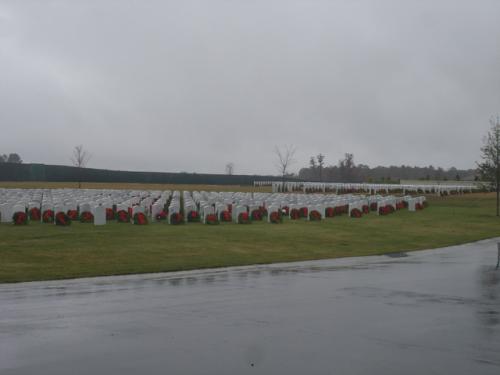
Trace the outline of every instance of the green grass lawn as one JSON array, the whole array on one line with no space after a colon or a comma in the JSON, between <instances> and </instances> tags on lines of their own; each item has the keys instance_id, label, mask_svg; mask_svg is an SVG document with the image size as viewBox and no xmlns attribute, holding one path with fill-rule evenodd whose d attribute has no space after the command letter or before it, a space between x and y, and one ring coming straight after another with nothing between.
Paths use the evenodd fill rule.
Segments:
<instances>
[{"instance_id":1,"label":"green grass lawn","mask_svg":"<svg viewBox=\"0 0 500 375\"><path fill-rule=\"evenodd\" d=\"M250 225L223 224L216 226L197 224L173 226L163 223L158 223L142 226L113 223L100 227L89 224L74 223L68 227L59 227L47 224L35 223L20 227L4 224L0 224L0 282L12 282L183 270L203 268L355 256L361 256L440 247L500 236L500 220L495 215L495 196L488 194L472 194L458 197L430 198L430 207L423 211L412 213L405 210L383 218L372 214L359 219L337 217L320 222L286 221L282 224L254 223Z\"/></svg>"}]
</instances>

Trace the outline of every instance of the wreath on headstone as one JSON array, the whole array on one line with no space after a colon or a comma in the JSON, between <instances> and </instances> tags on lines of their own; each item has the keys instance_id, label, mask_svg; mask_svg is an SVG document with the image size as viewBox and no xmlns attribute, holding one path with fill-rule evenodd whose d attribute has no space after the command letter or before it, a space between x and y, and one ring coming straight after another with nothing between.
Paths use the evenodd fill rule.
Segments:
<instances>
[{"instance_id":1,"label":"wreath on headstone","mask_svg":"<svg viewBox=\"0 0 500 375\"><path fill-rule=\"evenodd\" d=\"M219 219L218 221L217 215L213 214L208 214L205 219L205 223L209 225L215 225L219 224Z\"/></svg>"},{"instance_id":2,"label":"wreath on headstone","mask_svg":"<svg viewBox=\"0 0 500 375\"><path fill-rule=\"evenodd\" d=\"M163 210L161 211L157 214L155 218L156 218L157 221L162 221L166 220L167 216L167 213Z\"/></svg>"},{"instance_id":3,"label":"wreath on headstone","mask_svg":"<svg viewBox=\"0 0 500 375\"><path fill-rule=\"evenodd\" d=\"M67 213L68 218L71 220L78 220L78 210L68 210Z\"/></svg>"},{"instance_id":4,"label":"wreath on headstone","mask_svg":"<svg viewBox=\"0 0 500 375\"><path fill-rule=\"evenodd\" d=\"M334 217L335 215L335 211L333 207L327 207L325 210L325 216L329 218Z\"/></svg>"},{"instance_id":5,"label":"wreath on headstone","mask_svg":"<svg viewBox=\"0 0 500 375\"><path fill-rule=\"evenodd\" d=\"M277 211L273 211L275 212L271 212L269 219L271 223L275 224L279 224L283 222L283 219L281 213Z\"/></svg>"},{"instance_id":6,"label":"wreath on headstone","mask_svg":"<svg viewBox=\"0 0 500 375\"><path fill-rule=\"evenodd\" d=\"M15 212L13 216L13 221L14 225L26 225L28 220L28 216L25 212L19 211L20 212Z\"/></svg>"},{"instance_id":7,"label":"wreath on headstone","mask_svg":"<svg viewBox=\"0 0 500 375\"><path fill-rule=\"evenodd\" d=\"M113 208L106 208L106 220L114 220L115 218L115 214Z\"/></svg>"},{"instance_id":8,"label":"wreath on headstone","mask_svg":"<svg viewBox=\"0 0 500 375\"><path fill-rule=\"evenodd\" d=\"M180 213L172 213L170 216L170 224L175 225L179 225L183 223L184 223L182 214Z\"/></svg>"},{"instance_id":9,"label":"wreath on headstone","mask_svg":"<svg viewBox=\"0 0 500 375\"><path fill-rule=\"evenodd\" d=\"M238 224L249 224L251 223L250 218L247 212L243 212L238 215Z\"/></svg>"},{"instance_id":10,"label":"wreath on headstone","mask_svg":"<svg viewBox=\"0 0 500 375\"><path fill-rule=\"evenodd\" d=\"M321 215L319 211L315 210L311 210L311 212L309 214L309 219L312 221L320 221L321 219Z\"/></svg>"},{"instance_id":11,"label":"wreath on headstone","mask_svg":"<svg viewBox=\"0 0 500 375\"><path fill-rule=\"evenodd\" d=\"M30 220L35 221L40 221L41 217L41 212L39 208L38 207L34 207L29 210L29 214Z\"/></svg>"},{"instance_id":12,"label":"wreath on headstone","mask_svg":"<svg viewBox=\"0 0 500 375\"><path fill-rule=\"evenodd\" d=\"M293 208L290 212L290 219L294 220L298 220L301 217L299 209Z\"/></svg>"},{"instance_id":13,"label":"wreath on headstone","mask_svg":"<svg viewBox=\"0 0 500 375\"><path fill-rule=\"evenodd\" d=\"M262 220L262 216L261 211L260 209L256 209L251 212L251 219L254 221L260 221Z\"/></svg>"},{"instance_id":14,"label":"wreath on headstone","mask_svg":"<svg viewBox=\"0 0 500 375\"><path fill-rule=\"evenodd\" d=\"M394 212L394 209L392 205L387 205L385 206L379 207L379 214L383 216L389 215L390 214Z\"/></svg>"},{"instance_id":15,"label":"wreath on headstone","mask_svg":"<svg viewBox=\"0 0 500 375\"><path fill-rule=\"evenodd\" d=\"M54 221L54 211L49 209L47 210L45 210L42 215L42 221L45 223L53 223Z\"/></svg>"},{"instance_id":16,"label":"wreath on headstone","mask_svg":"<svg viewBox=\"0 0 500 375\"><path fill-rule=\"evenodd\" d=\"M94 217L92 213L88 211L84 211L86 212L82 212L80 216L80 222L83 223L92 223L94 219Z\"/></svg>"},{"instance_id":17,"label":"wreath on headstone","mask_svg":"<svg viewBox=\"0 0 500 375\"><path fill-rule=\"evenodd\" d=\"M146 225L148 224L148 220L145 214L141 212L139 212L134 214L133 221L135 225Z\"/></svg>"},{"instance_id":18,"label":"wreath on headstone","mask_svg":"<svg viewBox=\"0 0 500 375\"><path fill-rule=\"evenodd\" d=\"M116 218L117 222L122 223L129 223L130 221L129 213L125 210L120 210L116 212Z\"/></svg>"},{"instance_id":19,"label":"wreath on headstone","mask_svg":"<svg viewBox=\"0 0 500 375\"><path fill-rule=\"evenodd\" d=\"M192 210L188 212L188 218L187 216L188 222L199 222L200 220L200 216L197 211L193 210Z\"/></svg>"},{"instance_id":20,"label":"wreath on headstone","mask_svg":"<svg viewBox=\"0 0 500 375\"><path fill-rule=\"evenodd\" d=\"M223 222L231 222L232 219L231 214L228 210L223 210L225 211L221 211L219 215L220 217L220 221Z\"/></svg>"},{"instance_id":21,"label":"wreath on headstone","mask_svg":"<svg viewBox=\"0 0 500 375\"><path fill-rule=\"evenodd\" d=\"M300 217L305 218L307 218L308 214L308 208L306 207L302 207L299 209Z\"/></svg>"},{"instance_id":22,"label":"wreath on headstone","mask_svg":"<svg viewBox=\"0 0 500 375\"><path fill-rule=\"evenodd\" d=\"M71 217L63 212L58 212L55 217L55 224L61 226L67 226L71 224Z\"/></svg>"},{"instance_id":23,"label":"wreath on headstone","mask_svg":"<svg viewBox=\"0 0 500 375\"><path fill-rule=\"evenodd\" d=\"M353 218L361 218L363 216L363 212L359 209L357 208L353 208L350 213L350 216Z\"/></svg>"}]
</instances>

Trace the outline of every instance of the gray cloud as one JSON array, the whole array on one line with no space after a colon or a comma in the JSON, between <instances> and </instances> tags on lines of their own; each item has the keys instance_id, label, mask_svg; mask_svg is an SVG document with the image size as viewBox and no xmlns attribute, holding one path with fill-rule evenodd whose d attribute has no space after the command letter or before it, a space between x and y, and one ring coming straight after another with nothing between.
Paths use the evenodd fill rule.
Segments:
<instances>
[{"instance_id":1,"label":"gray cloud","mask_svg":"<svg viewBox=\"0 0 500 375\"><path fill-rule=\"evenodd\" d=\"M322 0L100 1L4 1L0 1L0 152L19 152L25 161L68 164L73 146L81 143L94 155L89 166L122 169L169 171L223 172L226 161L234 161L237 173L274 173L273 145L293 144L298 147L296 168L307 163L309 156L321 152L327 155L327 162L334 163L346 152L354 152L356 161L371 165L403 164L472 167L479 156L479 148L490 116L500 112L500 30L498 1L344 1Z\"/></svg>"}]
</instances>

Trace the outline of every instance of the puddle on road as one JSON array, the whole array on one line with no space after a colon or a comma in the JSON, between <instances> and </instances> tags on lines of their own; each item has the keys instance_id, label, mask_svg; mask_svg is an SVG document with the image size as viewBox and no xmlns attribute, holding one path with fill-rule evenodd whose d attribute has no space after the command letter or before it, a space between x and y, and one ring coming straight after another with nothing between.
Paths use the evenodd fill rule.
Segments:
<instances>
[{"instance_id":1,"label":"puddle on road","mask_svg":"<svg viewBox=\"0 0 500 375\"><path fill-rule=\"evenodd\" d=\"M408 257L409 255L407 253L403 252L398 252L394 253L388 253L383 255L392 258L399 258Z\"/></svg>"}]
</instances>

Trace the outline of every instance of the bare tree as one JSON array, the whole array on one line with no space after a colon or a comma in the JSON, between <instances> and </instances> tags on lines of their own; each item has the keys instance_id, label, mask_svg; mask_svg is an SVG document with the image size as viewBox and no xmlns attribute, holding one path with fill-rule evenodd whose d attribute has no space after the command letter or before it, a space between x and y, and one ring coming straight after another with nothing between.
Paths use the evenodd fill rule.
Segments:
<instances>
[{"instance_id":1,"label":"bare tree","mask_svg":"<svg viewBox=\"0 0 500 375\"><path fill-rule=\"evenodd\" d=\"M21 164L23 162L20 156L16 153L10 153L7 160L8 163L12 163Z\"/></svg>"},{"instance_id":2,"label":"bare tree","mask_svg":"<svg viewBox=\"0 0 500 375\"><path fill-rule=\"evenodd\" d=\"M324 161L325 157L323 154L319 153L316 158L317 158L317 161L319 173L319 179L321 183L322 181L322 173L324 165Z\"/></svg>"},{"instance_id":3,"label":"bare tree","mask_svg":"<svg viewBox=\"0 0 500 375\"><path fill-rule=\"evenodd\" d=\"M316 164L316 160L314 156L311 156L310 159L309 163L310 167L312 170L316 169L317 165Z\"/></svg>"},{"instance_id":4,"label":"bare tree","mask_svg":"<svg viewBox=\"0 0 500 375\"><path fill-rule=\"evenodd\" d=\"M234 167L235 167L234 163L230 162L228 163L227 163L225 167L225 171L227 175L233 175L234 173Z\"/></svg>"},{"instance_id":5,"label":"bare tree","mask_svg":"<svg viewBox=\"0 0 500 375\"><path fill-rule=\"evenodd\" d=\"M16 153L10 153L9 155L3 154L4 155L0 155L0 163L11 163L20 164L23 162L20 156Z\"/></svg>"},{"instance_id":6,"label":"bare tree","mask_svg":"<svg viewBox=\"0 0 500 375\"><path fill-rule=\"evenodd\" d=\"M340 160L339 163L339 167L341 179L342 182L353 182L355 169L356 166L354 162L354 158L353 154L349 153L345 153L345 155L344 159Z\"/></svg>"},{"instance_id":7,"label":"bare tree","mask_svg":"<svg viewBox=\"0 0 500 375\"><path fill-rule=\"evenodd\" d=\"M282 191L284 191L285 185L285 181L286 177L289 172L289 168L295 161L294 156L297 148L292 145L285 145L282 150L277 146L275 146L276 163L276 167L282 177Z\"/></svg>"},{"instance_id":8,"label":"bare tree","mask_svg":"<svg viewBox=\"0 0 500 375\"><path fill-rule=\"evenodd\" d=\"M84 150L82 145L79 145L74 148L73 152L73 156L71 158L73 165L79 169L78 172L78 187L81 188L81 182L82 176L81 169L85 167L91 157L91 155L85 150Z\"/></svg>"},{"instance_id":9,"label":"bare tree","mask_svg":"<svg viewBox=\"0 0 500 375\"><path fill-rule=\"evenodd\" d=\"M481 149L482 155L481 154L482 162L477 163L478 169L483 180L491 182L496 190L496 215L500 217L500 141L500 117L498 116L489 120L491 126L490 130L484 139L484 144Z\"/></svg>"},{"instance_id":10,"label":"bare tree","mask_svg":"<svg viewBox=\"0 0 500 375\"><path fill-rule=\"evenodd\" d=\"M311 180L314 180L316 177L317 166L315 157L311 155L309 163L309 168L311 171L311 176L312 176Z\"/></svg>"}]
</instances>

